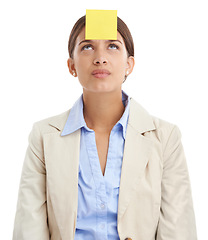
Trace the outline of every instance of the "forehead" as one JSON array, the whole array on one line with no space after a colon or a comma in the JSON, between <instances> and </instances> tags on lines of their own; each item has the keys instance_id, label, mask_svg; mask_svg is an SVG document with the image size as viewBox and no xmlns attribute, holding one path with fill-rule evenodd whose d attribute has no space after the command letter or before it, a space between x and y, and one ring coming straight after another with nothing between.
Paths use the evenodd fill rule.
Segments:
<instances>
[{"instance_id":1,"label":"forehead","mask_svg":"<svg viewBox=\"0 0 208 240\"><path fill-rule=\"evenodd\" d=\"M82 42L80 41L85 40L85 27L83 27L83 28L77 37L75 45L79 44L79 42ZM120 33L117 31L117 40L119 40L123 43L124 43L123 39ZM95 41L106 41L104 40L92 40Z\"/></svg>"}]
</instances>

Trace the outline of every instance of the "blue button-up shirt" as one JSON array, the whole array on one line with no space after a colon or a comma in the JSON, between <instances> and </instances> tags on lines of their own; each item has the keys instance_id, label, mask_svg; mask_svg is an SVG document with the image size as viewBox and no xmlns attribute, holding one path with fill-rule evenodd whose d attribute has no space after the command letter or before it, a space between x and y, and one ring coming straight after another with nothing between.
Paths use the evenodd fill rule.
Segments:
<instances>
[{"instance_id":1,"label":"blue button-up shirt","mask_svg":"<svg viewBox=\"0 0 208 240\"><path fill-rule=\"evenodd\" d=\"M68 118L61 136L69 134L81 128L80 145L79 173L78 184L78 200L77 219L75 236L74 240L115 240L119 239L117 228L117 219L118 203L120 180L123 155L126 132L129 114L129 97L122 89L122 101L125 107L125 111L119 121L116 123L111 131L110 135L107 160L104 177L102 173L97 150L95 138L95 132L91 129L87 127L83 114L83 93L75 103L71 109Z\"/></svg>"}]
</instances>

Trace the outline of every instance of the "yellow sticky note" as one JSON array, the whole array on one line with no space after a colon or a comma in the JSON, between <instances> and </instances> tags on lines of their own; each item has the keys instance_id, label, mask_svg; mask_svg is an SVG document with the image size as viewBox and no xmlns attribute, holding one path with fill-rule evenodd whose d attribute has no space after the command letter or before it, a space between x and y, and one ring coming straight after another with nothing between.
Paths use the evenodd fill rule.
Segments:
<instances>
[{"instance_id":1,"label":"yellow sticky note","mask_svg":"<svg viewBox=\"0 0 208 240\"><path fill-rule=\"evenodd\" d=\"M86 13L85 33L85 40L89 39L93 40L98 39L102 40L106 39L111 40L116 40L117 38L117 10L88 10L87 8Z\"/></svg>"}]
</instances>

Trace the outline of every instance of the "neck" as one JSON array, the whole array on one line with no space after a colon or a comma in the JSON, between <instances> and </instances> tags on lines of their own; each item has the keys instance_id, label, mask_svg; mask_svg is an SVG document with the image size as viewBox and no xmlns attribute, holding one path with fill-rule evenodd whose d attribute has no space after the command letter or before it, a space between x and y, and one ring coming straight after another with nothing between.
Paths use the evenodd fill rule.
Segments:
<instances>
[{"instance_id":1,"label":"neck","mask_svg":"<svg viewBox=\"0 0 208 240\"><path fill-rule=\"evenodd\" d=\"M121 89L120 89L116 91L104 93L97 93L86 91L83 88L83 113L87 126L95 131L100 132L109 132L122 116L124 112L125 108L122 102L122 94Z\"/></svg>"}]
</instances>

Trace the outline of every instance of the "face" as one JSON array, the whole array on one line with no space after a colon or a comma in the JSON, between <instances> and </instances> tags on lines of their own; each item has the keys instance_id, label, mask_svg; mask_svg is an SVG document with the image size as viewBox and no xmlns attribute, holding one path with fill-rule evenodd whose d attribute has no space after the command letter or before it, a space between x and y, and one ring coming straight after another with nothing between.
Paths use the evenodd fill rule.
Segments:
<instances>
[{"instance_id":1,"label":"face","mask_svg":"<svg viewBox=\"0 0 208 240\"><path fill-rule=\"evenodd\" d=\"M75 72L75 77L78 76L79 81L85 91L98 92L108 92L117 90L121 88L125 75L129 75L133 71L134 63L134 59L132 56L128 57L126 48L122 37L118 31L117 34L117 40L85 40L85 26L78 36L76 40L73 55L73 59L69 58L67 62L70 73L72 74Z\"/></svg>"}]
</instances>

